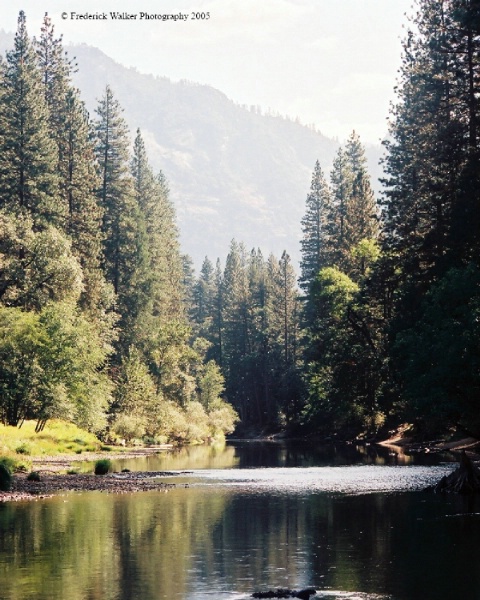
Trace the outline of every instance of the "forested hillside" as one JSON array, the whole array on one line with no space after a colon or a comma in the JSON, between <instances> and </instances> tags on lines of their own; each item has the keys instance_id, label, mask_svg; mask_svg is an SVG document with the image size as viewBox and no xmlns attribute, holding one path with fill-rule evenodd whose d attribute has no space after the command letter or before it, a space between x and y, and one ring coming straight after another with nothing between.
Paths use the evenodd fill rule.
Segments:
<instances>
[{"instance_id":1,"label":"forested hillside","mask_svg":"<svg viewBox=\"0 0 480 600\"><path fill-rule=\"evenodd\" d=\"M198 271L206 255L225 257L232 238L243 240L248 248L260 246L265 254L272 252L279 256L286 247L297 266L301 255L299 243L304 191L308 187L312 166L317 158L326 169L330 168L339 143L326 137L312 127L306 127L292 119L276 116L273 110L268 113L255 106L249 107L237 105L220 91L208 86L186 81L175 82L165 78L146 75L120 65L96 48L81 45L67 47L69 56L75 59L78 69L72 75L73 82L81 91L82 98L92 117L107 84L111 86L124 111L123 115L133 136L137 128L141 129L151 164L155 170L162 170L171 185L170 197L176 209L182 249L192 257ZM367 147L367 156L374 186L378 189L380 145ZM0 51L11 46L11 37L0 32Z\"/></svg>"},{"instance_id":2,"label":"forested hillside","mask_svg":"<svg viewBox=\"0 0 480 600\"><path fill-rule=\"evenodd\" d=\"M218 206L223 222L207 211L199 234L208 244L219 226L224 231L209 248L198 275L180 242L168 177L152 168L142 130L129 131L114 88L105 87L90 119L80 93L72 84L73 70L47 16L39 38L30 40L22 12L13 48L1 63L0 118L0 420L17 426L26 418L36 418L40 430L48 418L59 416L114 437L201 441L231 431L238 415L243 432L297 431L349 437L374 435L408 421L422 436L456 429L480 437L480 180L479 107L480 7L463 0L418 0L418 12L404 41L396 104L392 107L381 194L377 194L361 139L356 132L328 158L320 152L310 163L311 178L286 215L293 222L296 203L301 205L296 243L300 248L300 271L297 277L290 247L265 255L261 249L279 223L267 210L258 229L239 218L243 209L234 201L235 213ZM203 130L204 155L183 157L202 188L203 159L221 170L227 167L208 140L220 132L214 127ZM242 181L249 181L244 165L254 164L265 149L251 128L235 149ZM193 135L191 127L178 122L160 143L178 157L178 141ZM264 185L276 194L290 174L265 172ZM236 192L234 162L229 162L230 176L221 183ZM287 138L300 130L284 119ZM134 98L142 106L140 87ZM243 116L252 114L231 104ZM252 244L246 234L259 236Z\"/></svg>"}]
</instances>

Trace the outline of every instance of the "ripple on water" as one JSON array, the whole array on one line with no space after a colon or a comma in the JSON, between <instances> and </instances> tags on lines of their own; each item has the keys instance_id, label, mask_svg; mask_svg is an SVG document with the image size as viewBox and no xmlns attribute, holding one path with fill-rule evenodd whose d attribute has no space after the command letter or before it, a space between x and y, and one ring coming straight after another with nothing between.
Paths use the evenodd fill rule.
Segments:
<instances>
[{"instance_id":1,"label":"ripple on water","mask_svg":"<svg viewBox=\"0 0 480 600\"><path fill-rule=\"evenodd\" d=\"M435 483L443 476L453 470L452 463L435 466L377 466L373 465L330 467L240 469L224 470L199 470L194 473L196 485L208 485L238 487L244 490L284 491L289 493L324 492L351 494L378 492L419 491Z\"/></svg>"}]
</instances>

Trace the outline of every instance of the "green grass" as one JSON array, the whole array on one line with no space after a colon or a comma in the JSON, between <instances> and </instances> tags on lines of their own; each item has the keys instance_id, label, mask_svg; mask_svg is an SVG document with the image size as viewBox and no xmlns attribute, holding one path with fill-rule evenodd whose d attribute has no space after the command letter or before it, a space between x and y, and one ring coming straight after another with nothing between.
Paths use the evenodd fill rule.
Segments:
<instances>
[{"instance_id":1,"label":"green grass","mask_svg":"<svg viewBox=\"0 0 480 600\"><path fill-rule=\"evenodd\" d=\"M48 422L43 431L35 434L36 421L26 421L21 428L0 425L0 456L5 456L16 459L21 462L20 456L35 456L79 453L83 451L98 451L101 447L100 441L92 434L79 428L71 423L59 420L53 420Z\"/></svg>"},{"instance_id":2,"label":"green grass","mask_svg":"<svg viewBox=\"0 0 480 600\"><path fill-rule=\"evenodd\" d=\"M110 460L108 459L100 459L95 462L94 471L95 475L104 475L108 473L112 470L112 464Z\"/></svg>"}]
</instances>

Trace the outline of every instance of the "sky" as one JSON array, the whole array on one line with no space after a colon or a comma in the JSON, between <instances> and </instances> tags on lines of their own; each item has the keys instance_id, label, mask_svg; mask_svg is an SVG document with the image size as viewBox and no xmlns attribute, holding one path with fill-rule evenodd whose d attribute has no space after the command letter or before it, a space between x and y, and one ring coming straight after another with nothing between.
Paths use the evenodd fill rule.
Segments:
<instances>
[{"instance_id":1,"label":"sky","mask_svg":"<svg viewBox=\"0 0 480 600\"><path fill-rule=\"evenodd\" d=\"M299 120L305 124L314 124L321 132L343 142L355 128L364 143L377 143L386 135L389 106L394 99L394 88L401 59L401 40L405 34L406 14L412 14L412 0L22 0L4 0L0 8L0 27L6 31L15 32L19 10L25 10L29 35L38 36L43 15L47 12L55 25L55 33L63 35L64 44L86 44L97 47L119 63L145 73L167 77L175 81L184 79L213 86L238 103L258 106ZM112 19L111 12L136 15L135 19ZM159 15L180 15L187 18L160 20ZM104 16L108 19L80 18L88 13L94 17Z\"/></svg>"}]
</instances>

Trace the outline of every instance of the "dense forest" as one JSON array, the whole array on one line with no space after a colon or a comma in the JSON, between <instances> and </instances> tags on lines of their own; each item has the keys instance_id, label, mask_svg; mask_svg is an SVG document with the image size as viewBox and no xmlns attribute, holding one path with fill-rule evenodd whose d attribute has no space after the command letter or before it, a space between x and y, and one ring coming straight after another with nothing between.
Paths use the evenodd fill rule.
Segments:
<instances>
[{"instance_id":1,"label":"dense forest","mask_svg":"<svg viewBox=\"0 0 480 600\"><path fill-rule=\"evenodd\" d=\"M20 13L13 48L1 63L0 110L0 395L0 418L4 424L19 425L26 419L36 419L39 432L49 418L63 418L109 437L130 440L137 438L189 442L214 438L232 430L237 416L231 407L220 398L225 383L217 365L204 360L209 343L193 336L185 310L184 270L174 212L164 174L151 171L140 130L132 140L113 92L108 86L91 121L70 77L77 65L68 59L47 15L39 37L31 40L27 34L25 14Z\"/></svg>"},{"instance_id":2,"label":"dense forest","mask_svg":"<svg viewBox=\"0 0 480 600\"><path fill-rule=\"evenodd\" d=\"M385 147L383 192L375 198L360 137L354 132L338 151L329 175L315 163L302 221L301 260L298 280L287 250L278 258L233 240L224 265L206 256L198 276L179 246L175 215L164 174L152 172L140 130L131 137L112 89L107 87L92 120L70 78L77 66L66 55L47 15L39 39L27 37L25 14L20 13L14 46L0 66L0 421L17 426L25 419L36 419L39 431L49 418L61 417L109 437L190 442L210 439L234 429L247 433L286 431L345 436L374 435L405 422L414 423L419 434L431 435L454 428L480 436L480 149L479 144L480 4L472 0L420 0L403 44L403 59Z\"/></svg>"}]
</instances>

